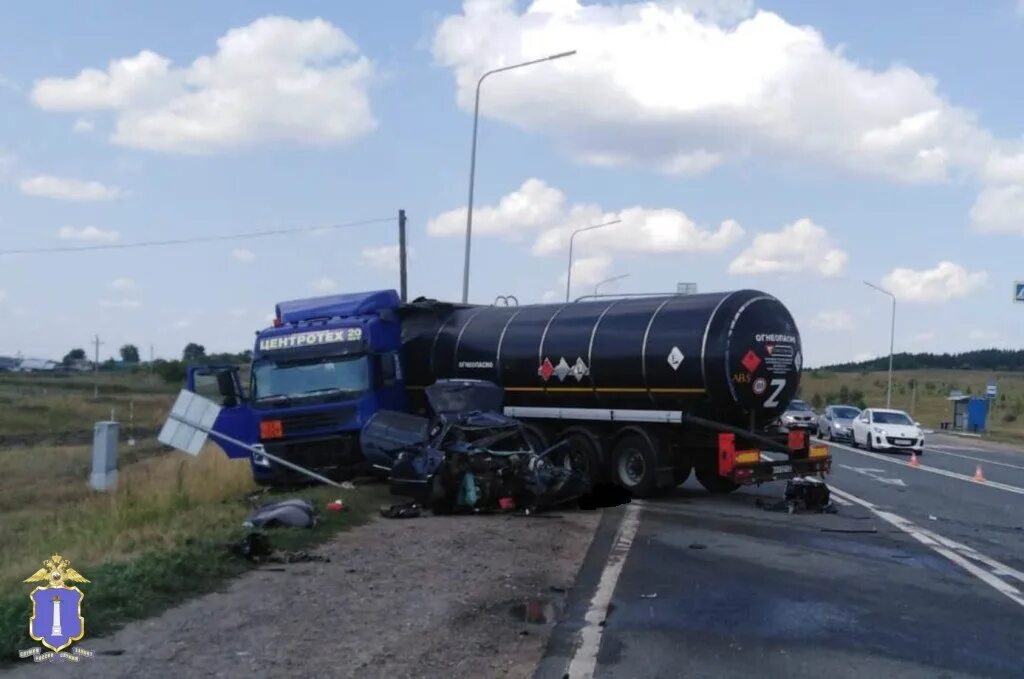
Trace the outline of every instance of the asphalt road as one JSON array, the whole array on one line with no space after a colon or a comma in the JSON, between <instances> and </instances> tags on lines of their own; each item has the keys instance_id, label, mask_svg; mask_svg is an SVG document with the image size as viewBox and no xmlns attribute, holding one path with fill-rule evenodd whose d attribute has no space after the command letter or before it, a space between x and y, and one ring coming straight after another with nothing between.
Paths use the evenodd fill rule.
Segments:
<instances>
[{"instance_id":1,"label":"asphalt road","mask_svg":"<svg viewBox=\"0 0 1024 679\"><path fill-rule=\"evenodd\" d=\"M587 676L604 677L1005 677L1024 676L1024 453L948 436L933 435L916 468L905 454L879 455L833 445L834 471L828 480L839 506L836 514L787 514L758 507L781 499L783 483L742 489L728 496L709 496L691 480L670 496L606 512L566 612L567 618L555 631L537 677ZM973 480L980 463L985 483Z\"/></svg>"}]
</instances>

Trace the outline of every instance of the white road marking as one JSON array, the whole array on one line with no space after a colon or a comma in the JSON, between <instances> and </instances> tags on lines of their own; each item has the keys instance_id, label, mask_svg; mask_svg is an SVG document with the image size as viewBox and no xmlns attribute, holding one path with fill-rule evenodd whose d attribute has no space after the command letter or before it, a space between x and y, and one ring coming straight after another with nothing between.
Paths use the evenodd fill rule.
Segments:
<instances>
[{"instance_id":1,"label":"white road marking","mask_svg":"<svg viewBox=\"0 0 1024 679\"><path fill-rule=\"evenodd\" d=\"M1024 466L1000 462L987 459L951 452L944 450L940 450L935 447L930 446L925 448L926 452L935 453L957 457L982 462L988 464L1024 470Z\"/></svg>"},{"instance_id":2,"label":"white road marking","mask_svg":"<svg viewBox=\"0 0 1024 679\"><path fill-rule=\"evenodd\" d=\"M585 625L581 631L580 640L569 666L567 676L571 679L590 679L595 671L603 630L602 624L607 615L612 596L639 526L640 507L631 502L626 508L610 552L588 610L584 617Z\"/></svg>"},{"instance_id":3,"label":"white road marking","mask_svg":"<svg viewBox=\"0 0 1024 679\"><path fill-rule=\"evenodd\" d=\"M939 468L921 464L915 467L911 467L910 463L898 459L864 450L861 450L833 442L828 444L834 447L890 463L933 473L951 478L969 482L975 485L999 489L1018 494L1024 496L1024 488L1002 483L987 480L983 483L976 482L973 477Z\"/></svg>"},{"instance_id":4,"label":"white road marking","mask_svg":"<svg viewBox=\"0 0 1024 679\"><path fill-rule=\"evenodd\" d=\"M869 502L833 486L829 486L834 495L863 506L885 521L898 528L965 570L1018 604L1024 607L1024 593L1003 578L1010 577L1024 583L1024 574L1008 566L981 554L969 547L943 537L931 531L921 528L903 517L883 510ZM987 570L972 562L977 562L987 566Z\"/></svg>"},{"instance_id":5,"label":"white road marking","mask_svg":"<svg viewBox=\"0 0 1024 679\"><path fill-rule=\"evenodd\" d=\"M990 452L988 449L968 446L955 446L940 444L929 444L928 448L933 449L937 448L949 450L965 450L973 452Z\"/></svg>"},{"instance_id":6,"label":"white road marking","mask_svg":"<svg viewBox=\"0 0 1024 679\"><path fill-rule=\"evenodd\" d=\"M906 483L901 479L880 476L886 472L882 469L866 468L855 467L841 464L841 467L851 470L874 479L885 484L897 486L906 487Z\"/></svg>"},{"instance_id":7,"label":"white road marking","mask_svg":"<svg viewBox=\"0 0 1024 679\"><path fill-rule=\"evenodd\" d=\"M838 504L842 506L853 506L853 503L839 496L834 494L830 494L830 499ZM831 485L830 490L831 492Z\"/></svg>"}]
</instances>

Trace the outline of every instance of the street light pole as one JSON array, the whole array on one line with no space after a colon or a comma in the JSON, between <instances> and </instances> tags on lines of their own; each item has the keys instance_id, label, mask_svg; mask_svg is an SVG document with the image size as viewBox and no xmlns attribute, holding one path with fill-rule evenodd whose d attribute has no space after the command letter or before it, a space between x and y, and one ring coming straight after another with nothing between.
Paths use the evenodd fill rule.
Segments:
<instances>
[{"instance_id":1,"label":"street light pole","mask_svg":"<svg viewBox=\"0 0 1024 679\"><path fill-rule=\"evenodd\" d=\"M553 60L574 55L577 50L572 50L529 61L487 71L480 77L476 86L469 180L469 186L467 210L467 222L465 244L465 254L463 278L462 303L468 303L468 296L470 261L474 188L478 122L481 85L488 76L498 73Z\"/></svg>"},{"instance_id":2,"label":"street light pole","mask_svg":"<svg viewBox=\"0 0 1024 679\"><path fill-rule=\"evenodd\" d=\"M621 219L615 219L615 220L580 228L573 231L570 237L569 250L569 256L567 273L566 294L565 302L568 303L570 298L571 274L573 259L573 246L576 235L583 232L616 224L621 222Z\"/></svg>"},{"instance_id":3,"label":"street light pole","mask_svg":"<svg viewBox=\"0 0 1024 679\"><path fill-rule=\"evenodd\" d=\"M594 288L594 295L597 296L599 291L600 286L612 282L623 279L629 276L631 274L628 273L624 274L605 279L597 283Z\"/></svg>"},{"instance_id":4,"label":"street light pole","mask_svg":"<svg viewBox=\"0 0 1024 679\"><path fill-rule=\"evenodd\" d=\"M896 307L896 298L894 294L886 290L867 281L863 281L866 285L880 292L889 296L892 300L891 326L890 329L890 348L888 374L887 396L886 407L891 408L891 401L893 381L893 364L894 342L894 334Z\"/></svg>"}]
</instances>

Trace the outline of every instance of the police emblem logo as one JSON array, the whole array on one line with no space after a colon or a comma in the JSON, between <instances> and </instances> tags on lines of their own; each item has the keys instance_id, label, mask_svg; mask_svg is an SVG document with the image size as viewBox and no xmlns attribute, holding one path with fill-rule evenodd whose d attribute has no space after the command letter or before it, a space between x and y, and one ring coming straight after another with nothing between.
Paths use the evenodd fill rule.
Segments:
<instances>
[{"instance_id":1,"label":"police emblem logo","mask_svg":"<svg viewBox=\"0 0 1024 679\"><path fill-rule=\"evenodd\" d=\"M82 657L90 657L93 652L74 647L73 653L64 651L72 644L82 639L85 632L85 621L80 610L84 594L78 587L68 583L90 583L87 578L70 566L70 562L59 554L55 554L43 562L43 566L23 582L30 583L39 583L29 595L32 605L32 615L29 621L29 634L32 639L41 643L50 652L44 652L39 648L18 652L22 658L31 657L37 662L59 658L76 662Z\"/></svg>"}]
</instances>

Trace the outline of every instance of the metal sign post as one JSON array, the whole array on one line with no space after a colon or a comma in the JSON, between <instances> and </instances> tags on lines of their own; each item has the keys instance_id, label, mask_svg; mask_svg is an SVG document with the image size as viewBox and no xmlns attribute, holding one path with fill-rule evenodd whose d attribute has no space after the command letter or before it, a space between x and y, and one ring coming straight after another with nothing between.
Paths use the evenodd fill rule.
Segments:
<instances>
[{"instance_id":1,"label":"metal sign post","mask_svg":"<svg viewBox=\"0 0 1024 679\"><path fill-rule=\"evenodd\" d=\"M206 441L208 436L237 445L253 453L259 454L274 462L321 482L342 489L341 484L312 471L268 453L260 447L253 446L211 429L222 409L211 401L186 390L182 389L158 437L160 442L194 456L198 455Z\"/></svg>"}]
</instances>

